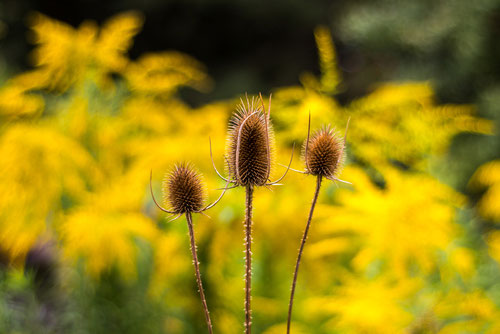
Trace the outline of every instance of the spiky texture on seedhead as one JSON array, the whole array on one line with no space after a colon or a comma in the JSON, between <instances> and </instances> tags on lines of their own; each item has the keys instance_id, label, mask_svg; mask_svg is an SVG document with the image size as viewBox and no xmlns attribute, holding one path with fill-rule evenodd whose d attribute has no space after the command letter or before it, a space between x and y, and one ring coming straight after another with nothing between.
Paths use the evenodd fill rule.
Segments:
<instances>
[{"instance_id":1,"label":"spiky texture on seedhead","mask_svg":"<svg viewBox=\"0 0 500 334\"><path fill-rule=\"evenodd\" d=\"M306 165L306 172L313 175L322 176L329 178L334 177L339 173L344 161L345 154L344 149L344 139L328 126L321 129L314 134L307 145L307 139L305 142L303 148L303 152Z\"/></svg>"},{"instance_id":2,"label":"spiky texture on seedhead","mask_svg":"<svg viewBox=\"0 0 500 334\"><path fill-rule=\"evenodd\" d=\"M230 178L235 184L243 186L247 185L260 186L265 185L268 181L271 169L271 146L273 134L272 127L270 122L269 115L265 113L254 97L250 102L247 97L246 106L243 100L230 120L228 140L228 171Z\"/></svg>"},{"instance_id":3,"label":"spiky texture on seedhead","mask_svg":"<svg viewBox=\"0 0 500 334\"><path fill-rule=\"evenodd\" d=\"M172 211L178 214L195 212L200 211L203 207L205 196L205 190L201 176L189 163L181 163L175 165L173 170L168 174L166 176L163 182L163 190L165 201L170 206Z\"/></svg>"}]
</instances>

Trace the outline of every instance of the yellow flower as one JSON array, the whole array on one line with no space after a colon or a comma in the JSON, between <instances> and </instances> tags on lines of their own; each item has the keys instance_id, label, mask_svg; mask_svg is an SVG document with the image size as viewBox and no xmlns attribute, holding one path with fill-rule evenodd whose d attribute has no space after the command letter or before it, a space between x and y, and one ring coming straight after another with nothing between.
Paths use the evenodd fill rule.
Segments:
<instances>
[{"instance_id":1,"label":"yellow flower","mask_svg":"<svg viewBox=\"0 0 500 334\"><path fill-rule=\"evenodd\" d=\"M490 233L487 239L487 243L489 247L489 253L492 258L494 258L500 265L500 231L496 231Z\"/></svg>"},{"instance_id":2,"label":"yellow flower","mask_svg":"<svg viewBox=\"0 0 500 334\"><path fill-rule=\"evenodd\" d=\"M111 72L118 72L124 70L129 61L125 55L132 43L132 38L139 30L142 24L142 18L137 12L127 12L109 19L100 31L94 22L84 21L77 30L64 23L49 18L41 14L36 14L31 17L30 24L33 31L32 40L37 46L33 53L32 58L37 70L30 74L25 80L33 79L40 82L40 86L45 88L64 91L74 84L80 84L86 79L90 78L101 84L107 83L107 75Z\"/></svg>"},{"instance_id":3,"label":"yellow flower","mask_svg":"<svg viewBox=\"0 0 500 334\"><path fill-rule=\"evenodd\" d=\"M8 84L0 88L0 119L4 118L11 119L37 116L43 111L44 105L43 99L39 96L34 94L30 94L27 92L27 88L17 84L9 83Z\"/></svg>"},{"instance_id":4,"label":"yellow flower","mask_svg":"<svg viewBox=\"0 0 500 334\"><path fill-rule=\"evenodd\" d=\"M354 101L348 108L353 120L348 139L353 143L352 148L354 155L363 161L377 166L384 165L390 160L396 160L422 169L426 167L423 163L424 159L430 155L442 154L449 145L453 136L461 132L473 132L487 134L492 134L492 122L475 116L475 110L472 106L460 105L449 105L439 106L434 103L433 91L428 83L408 83L400 84L386 84L381 86L369 95Z\"/></svg>"},{"instance_id":5,"label":"yellow flower","mask_svg":"<svg viewBox=\"0 0 500 334\"><path fill-rule=\"evenodd\" d=\"M142 240L152 242L157 233L153 222L141 214L132 212L117 212L96 210L91 207L85 207L74 211L68 216L61 228L61 237L64 243L63 253L68 258L75 261L83 258L85 267L88 273L97 278L105 271L116 266L126 279L135 278L136 270L136 261L138 249L136 243Z\"/></svg>"},{"instance_id":6,"label":"yellow flower","mask_svg":"<svg viewBox=\"0 0 500 334\"><path fill-rule=\"evenodd\" d=\"M433 312L438 320L443 323L438 334L449 334L466 332L469 333L477 333L482 332L490 326L497 325L500 314L499 310L490 299L486 297L482 291L476 290L468 293L454 289L441 296L435 297L436 302L433 308Z\"/></svg>"},{"instance_id":7,"label":"yellow flower","mask_svg":"<svg viewBox=\"0 0 500 334\"><path fill-rule=\"evenodd\" d=\"M335 293L331 296L319 298L311 298L307 304L307 312L319 316L323 314L332 316L332 320L326 325L331 331L339 330L343 333L372 333L380 334L385 333L390 334L403 332L413 319L412 314L404 309L404 303L419 287L420 283L409 280L399 283L382 278L372 279L361 279L350 276L346 276L343 280L342 285L335 289Z\"/></svg>"},{"instance_id":8,"label":"yellow flower","mask_svg":"<svg viewBox=\"0 0 500 334\"><path fill-rule=\"evenodd\" d=\"M177 88L181 86L190 86L201 90L205 90L210 87L210 83L202 65L192 57L178 52L163 52L161 53L154 53L143 55L135 62L130 64L125 74L132 91L140 93L166 94L168 95L176 92Z\"/></svg>"},{"instance_id":9,"label":"yellow flower","mask_svg":"<svg viewBox=\"0 0 500 334\"><path fill-rule=\"evenodd\" d=\"M455 211L456 207L462 205L464 200L462 196L427 175L406 173L393 169L385 169L383 174L385 182L384 187L376 186L360 169L349 167L343 172L344 178L354 182L355 191L343 189L338 195L339 207L319 206L317 216L321 221L321 229L325 238L330 234L334 235L346 230L354 231L362 237L362 246L352 263L359 270L363 270L376 260L380 260L399 277L407 277L415 266L427 274L435 267L437 251L446 249L452 240L458 236L458 226L454 224Z\"/></svg>"},{"instance_id":10,"label":"yellow flower","mask_svg":"<svg viewBox=\"0 0 500 334\"><path fill-rule=\"evenodd\" d=\"M500 160L495 160L482 165L475 173L471 179L470 185L476 188L480 188L489 187L482 197L478 204L478 209L480 214L487 219L497 222L500 222Z\"/></svg>"},{"instance_id":11,"label":"yellow flower","mask_svg":"<svg viewBox=\"0 0 500 334\"><path fill-rule=\"evenodd\" d=\"M38 237L48 228L47 224L53 224L58 221L58 213L61 209L64 201L79 201L88 193L88 185L95 185L100 176L94 161L90 155L77 143L53 130L48 127L31 125L17 124L8 128L0 139L0 207L0 245L14 257L23 256L36 241Z\"/></svg>"}]
</instances>

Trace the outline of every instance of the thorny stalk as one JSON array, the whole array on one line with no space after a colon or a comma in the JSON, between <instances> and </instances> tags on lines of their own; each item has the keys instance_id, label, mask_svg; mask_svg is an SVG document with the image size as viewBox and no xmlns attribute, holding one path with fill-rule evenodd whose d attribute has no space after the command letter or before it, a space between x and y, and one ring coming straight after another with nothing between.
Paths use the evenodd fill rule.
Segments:
<instances>
[{"instance_id":1,"label":"thorny stalk","mask_svg":"<svg viewBox=\"0 0 500 334\"><path fill-rule=\"evenodd\" d=\"M212 334L213 332L212 325L205 296L204 291L202 284L197 253L197 249L196 245L192 220L192 216L190 212L186 212L186 218L188 226L189 232L191 249L195 270L199 293L203 305L206 321L208 328L209 333Z\"/></svg>"},{"instance_id":2,"label":"thorny stalk","mask_svg":"<svg viewBox=\"0 0 500 334\"><path fill-rule=\"evenodd\" d=\"M251 234L252 230L252 208L253 192L254 190L253 185L248 184L246 187L246 212L244 225L245 229L245 244L246 248L245 253L245 271L246 269L245 278L245 334L251 334L251 287L252 269L251 265L252 259L251 246L252 242L252 238Z\"/></svg>"},{"instance_id":3,"label":"thorny stalk","mask_svg":"<svg viewBox=\"0 0 500 334\"><path fill-rule=\"evenodd\" d=\"M301 258L306 241L316 203L318 198L322 180L322 176L318 174L316 188L311 207L309 214L308 220L305 228L300 247L295 267L295 271L291 288L291 292L288 312L287 329L287 334L291 333L290 332L291 320L292 314L293 302L295 291L297 279Z\"/></svg>"}]
</instances>

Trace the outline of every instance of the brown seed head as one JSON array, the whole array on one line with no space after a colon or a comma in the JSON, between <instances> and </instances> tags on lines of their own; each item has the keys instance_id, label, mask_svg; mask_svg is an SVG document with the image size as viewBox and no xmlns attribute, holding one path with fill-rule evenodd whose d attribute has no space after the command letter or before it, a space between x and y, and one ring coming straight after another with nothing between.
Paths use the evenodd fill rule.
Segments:
<instances>
[{"instance_id":1,"label":"brown seed head","mask_svg":"<svg viewBox=\"0 0 500 334\"><path fill-rule=\"evenodd\" d=\"M250 185L261 186L267 183L270 174L271 166L271 157L272 127L270 123L269 115L264 112L261 106L257 106L257 102L254 98L250 103L247 98L247 104L241 103L234 114L230 121L228 140L228 171L231 179L238 185Z\"/></svg>"},{"instance_id":2,"label":"brown seed head","mask_svg":"<svg viewBox=\"0 0 500 334\"><path fill-rule=\"evenodd\" d=\"M202 209L205 198L205 191L201 176L190 164L182 163L175 166L172 172L169 173L165 178L163 182L163 189L165 200L170 207L172 211L179 214L198 211Z\"/></svg>"},{"instance_id":3,"label":"brown seed head","mask_svg":"<svg viewBox=\"0 0 500 334\"><path fill-rule=\"evenodd\" d=\"M344 143L343 138L338 135L328 126L316 132L309 141L306 151L307 139L304 144L303 151L306 164L306 172L316 176L333 177L338 174L342 166L344 159Z\"/></svg>"}]
</instances>

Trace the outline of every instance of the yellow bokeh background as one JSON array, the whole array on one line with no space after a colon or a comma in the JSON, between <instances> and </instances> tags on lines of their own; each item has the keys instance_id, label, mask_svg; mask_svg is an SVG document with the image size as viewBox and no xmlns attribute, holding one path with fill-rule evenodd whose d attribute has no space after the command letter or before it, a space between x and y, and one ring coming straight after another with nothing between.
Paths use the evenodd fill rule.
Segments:
<instances>
[{"instance_id":1,"label":"yellow bokeh background","mask_svg":"<svg viewBox=\"0 0 500 334\"><path fill-rule=\"evenodd\" d=\"M227 123L240 97L192 108L179 97L178 90L186 86L203 92L213 85L202 64L187 55L172 51L146 54L133 61L126 55L145 18L137 12L126 12L109 19L100 28L93 22L85 22L76 28L37 13L30 18L33 70L10 78L0 89L0 251L10 272L21 272L27 253L41 243L55 243L55 259L61 271L62 293L69 293L78 284L72 275L81 275L98 286L113 271L125 285L132 285L141 278L141 260L147 252L150 269L143 293L146 299L165 306L160 322L164 333L194 333L205 325L195 286L184 217L172 222L155 207L149 192L149 172L153 170L153 189L160 197L162 176L177 162L190 161L202 172L211 200L216 198L224 184L213 171L209 151L210 136L216 166L223 171ZM477 266L485 258L465 243L467 231L459 213L471 209L466 197L438 179L432 165L447 151L454 135L465 132L494 135L493 122L477 117L473 105L438 105L430 82L382 83L365 96L343 106L335 98L342 85L333 41L327 28L319 26L314 33L319 53L320 77L305 72L300 86L275 88L272 92L271 116L276 134L275 161L272 172L273 179L282 174L295 142L295 157L306 135L309 112L313 130L329 123L342 133L350 117L347 139L347 161L340 177L354 185L325 183L318 202L300 272L294 312L293 333L497 333L500 329L500 309L481 284ZM254 209L254 278L253 301L254 325L258 334L284 333L293 265L314 190L314 177L290 172L280 186L256 190ZM196 215L194 219L203 277L216 333L237 333L243 330L243 238L244 192L233 188L206 216ZM492 161L479 168L469 186L486 190L477 207L477 215L498 224L500 220L500 162ZM500 235L496 232L484 236L483 246L493 266L500 264ZM303 171L302 160L295 158L291 167Z\"/></svg>"}]
</instances>

